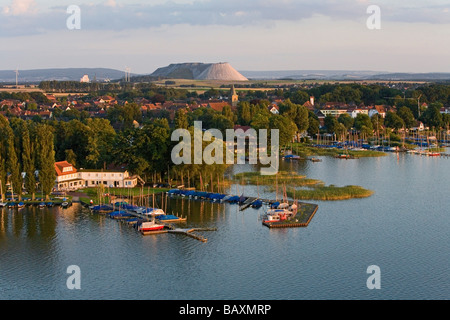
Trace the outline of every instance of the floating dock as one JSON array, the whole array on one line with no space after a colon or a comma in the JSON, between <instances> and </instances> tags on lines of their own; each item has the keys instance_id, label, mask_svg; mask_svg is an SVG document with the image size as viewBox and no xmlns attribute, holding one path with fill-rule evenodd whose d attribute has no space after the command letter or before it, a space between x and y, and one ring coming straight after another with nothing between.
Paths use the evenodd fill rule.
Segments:
<instances>
[{"instance_id":1,"label":"floating dock","mask_svg":"<svg viewBox=\"0 0 450 320\"><path fill-rule=\"evenodd\" d=\"M300 204L298 210L299 212L293 217L283 221L269 222L263 222L262 224L270 228L284 228L303 227L307 227L318 209L318 205L308 204ZM310 205L306 208L305 205Z\"/></svg>"}]
</instances>

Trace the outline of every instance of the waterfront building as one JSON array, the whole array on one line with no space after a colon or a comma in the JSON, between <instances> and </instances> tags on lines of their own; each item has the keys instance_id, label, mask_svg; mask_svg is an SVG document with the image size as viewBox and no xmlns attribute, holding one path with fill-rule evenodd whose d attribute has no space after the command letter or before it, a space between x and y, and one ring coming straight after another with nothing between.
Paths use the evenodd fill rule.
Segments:
<instances>
[{"instance_id":1,"label":"waterfront building","mask_svg":"<svg viewBox=\"0 0 450 320\"><path fill-rule=\"evenodd\" d=\"M54 187L55 191L71 191L87 187L95 187L99 185L103 185L106 187L131 188L144 184L142 178L137 175L132 175L126 170L99 170L81 169L77 170L73 165L66 161L55 162L56 179Z\"/></svg>"}]
</instances>

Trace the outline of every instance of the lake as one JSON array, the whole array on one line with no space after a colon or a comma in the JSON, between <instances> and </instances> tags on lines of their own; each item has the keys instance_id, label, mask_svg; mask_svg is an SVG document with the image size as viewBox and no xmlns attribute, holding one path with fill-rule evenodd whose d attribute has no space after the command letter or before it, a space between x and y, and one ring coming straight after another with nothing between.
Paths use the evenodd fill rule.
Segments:
<instances>
[{"instance_id":1,"label":"lake","mask_svg":"<svg viewBox=\"0 0 450 320\"><path fill-rule=\"evenodd\" d=\"M262 225L260 217L264 210L251 208L241 211L234 204L219 204L181 199L169 199L167 212L187 216L187 227L216 227L217 231L199 232L209 240L205 243L183 235L169 234L142 236L134 228L102 215L95 214L76 203L69 209L28 207L20 210L0 209L0 299L54 299L243 300L359 299L448 299L450 295L449 265L450 257L450 216L449 203L450 159L429 157L409 154L389 154L384 157L347 160L321 156L322 162L281 162L279 170L291 170L336 186L358 185L376 192L369 198L338 201L304 201L319 204L319 209L307 228L270 229ZM366 284L368 277L367 268L373 264L380 268L381 289L369 290ZM81 273L81 289L69 290L65 282L71 275L66 269L73 265L79 266ZM257 186L233 186L229 192L257 195ZM234 167L235 172L253 170L248 164ZM274 193L265 193L261 187L259 191L264 198L275 198Z\"/></svg>"}]
</instances>

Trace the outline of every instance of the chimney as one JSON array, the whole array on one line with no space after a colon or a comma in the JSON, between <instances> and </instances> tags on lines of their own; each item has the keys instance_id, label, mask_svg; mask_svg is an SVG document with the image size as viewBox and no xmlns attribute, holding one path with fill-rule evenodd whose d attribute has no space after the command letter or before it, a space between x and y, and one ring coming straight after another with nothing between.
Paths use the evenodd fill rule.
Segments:
<instances>
[{"instance_id":1,"label":"chimney","mask_svg":"<svg viewBox=\"0 0 450 320\"><path fill-rule=\"evenodd\" d=\"M310 96L310 103L313 107L314 105L314 96Z\"/></svg>"}]
</instances>

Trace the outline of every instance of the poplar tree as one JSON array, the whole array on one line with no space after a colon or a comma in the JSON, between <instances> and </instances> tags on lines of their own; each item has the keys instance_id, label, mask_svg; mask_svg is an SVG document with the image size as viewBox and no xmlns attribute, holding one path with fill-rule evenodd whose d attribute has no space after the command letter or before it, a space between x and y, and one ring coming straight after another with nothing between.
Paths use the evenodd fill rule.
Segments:
<instances>
[{"instance_id":1,"label":"poplar tree","mask_svg":"<svg viewBox=\"0 0 450 320\"><path fill-rule=\"evenodd\" d=\"M30 140L30 135L28 127L24 124L22 139L22 146L23 150L22 152L23 170L25 173L25 188L27 191L27 193L32 195L32 200L35 201L36 184L35 173L34 175L35 170L34 155L33 145Z\"/></svg>"},{"instance_id":2,"label":"poplar tree","mask_svg":"<svg viewBox=\"0 0 450 320\"><path fill-rule=\"evenodd\" d=\"M7 189L6 190L7 178L6 163L7 141L9 125L9 122L7 118L0 114L0 172L1 194L1 198L4 202Z\"/></svg>"},{"instance_id":3,"label":"poplar tree","mask_svg":"<svg viewBox=\"0 0 450 320\"><path fill-rule=\"evenodd\" d=\"M19 202L22 200L22 178L19 165L17 156L14 144L14 136L11 129L9 131L7 143L7 149L6 168L10 175L10 184L14 193L18 195Z\"/></svg>"},{"instance_id":4,"label":"poplar tree","mask_svg":"<svg viewBox=\"0 0 450 320\"><path fill-rule=\"evenodd\" d=\"M0 190L1 188L0 200L3 202L5 200L6 188L6 178L5 161L1 151L0 149Z\"/></svg>"},{"instance_id":5,"label":"poplar tree","mask_svg":"<svg viewBox=\"0 0 450 320\"><path fill-rule=\"evenodd\" d=\"M39 175L38 175L42 191L45 196L47 202L49 201L51 192L55 184L56 177L54 163L55 165L55 157L53 137L53 133L52 128L48 125L43 124L38 126L36 131L37 131L38 150L39 162Z\"/></svg>"}]
</instances>

